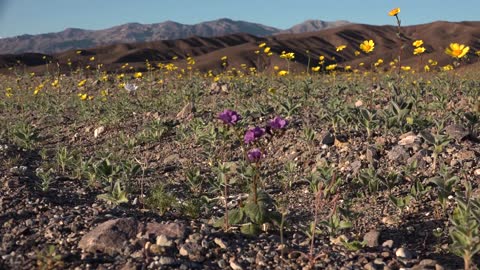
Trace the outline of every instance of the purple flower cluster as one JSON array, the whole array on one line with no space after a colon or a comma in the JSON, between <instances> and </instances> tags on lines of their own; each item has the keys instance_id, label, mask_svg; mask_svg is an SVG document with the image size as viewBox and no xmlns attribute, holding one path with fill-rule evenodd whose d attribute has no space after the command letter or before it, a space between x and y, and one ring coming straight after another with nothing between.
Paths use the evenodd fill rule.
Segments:
<instances>
[{"instance_id":1,"label":"purple flower cluster","mask_svg":"<svg viewBox=\"0 0 480 270\"><path fill-rule=\"evenodd\" d=\"M224 124L230 125L234 125L239 121L242 119L240 115L235 111L234 111L227 109L220 113L218 117L218 118L223 121Z\"/></svg>"},{"instance_id":2,"label":"purple flower cluster","mask_svg":"<svg viewBox=\"0 0 480 270\"><path fill-rule=\"evenodd\" d=\"M276 116L274 119L269 121L268 123L268 127L273 130L279 129L283 129L288 125L288 121L285 119L279 116Z\"/></svg>"},{"instance_id":3,"label":"purple flower cluster","mask_svg":"<svg viewBox=\"0 0 480 270\"><path fill-rule=\"evenodd\" d=\"M249 144L259 138L265 134L265 128L255 127L251 129L250 129L246 132L244 136L244 140L245 144Z\"/></svg>"},{"instance_id":4,"label":"purple flower cluster","mask_svg":"<svg viewBox=\"0 0 480 270\"><path fill-rule=\"evenodd\" d=\"M249 161L252 162L259 162L262 157L262 153L260 149L256 148L255 148L248 151L247 156Z\"/></svg>"}]
</instances>

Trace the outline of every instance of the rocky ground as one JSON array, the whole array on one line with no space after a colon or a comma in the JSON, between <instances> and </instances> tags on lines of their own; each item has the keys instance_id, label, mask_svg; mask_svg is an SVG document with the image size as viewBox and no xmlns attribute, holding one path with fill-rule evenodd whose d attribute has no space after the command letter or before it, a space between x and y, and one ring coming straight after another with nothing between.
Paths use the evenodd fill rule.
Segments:
<instances>
[{"instance_id":1,"label":"rocky ground","mask_svg":"<svg viewBox=\"0 0 480 270\"><path fill-rule=\"evenodd\" d=\"M268 211L277 210L285 216L283 227L264 222L258 235L250 236L241 233L239 226L234 225L227 231L214 225L224 213L222 192L207 180L217 179L208 153L228 156L237 175L243 174L239 151L228 155L218 150L221 140L209 141L211 133L220 134L218 113L227 108L241 108L248 127L264 122L274 116L275 101L260 85L267 80L258 79L240 89L254 89L251 95L227 89L200 92L195 109L172 90L159 93L154 91L134 96L122 92L107 102L82 100L66 91L64 96L53 95L30 103L36 114L20 105L4 106L6 113L0 113L0 122L9 122L8 129L19 129L16 123L21 120L33 126L37 135L21 140L13 133L0 131L0 269L337 269L463 269L463 260L451 252L450 219L458 197L464 193L464 183L470 183L476 196L480 179L480 143L478 126L473 131L456 115L437 128L432 120L443 117L442 113L470 108L465 97L452 95L442 101L446 109L431 109L431 99L418 108L434 118L424 117L423 112L416 114L415 125L405 129L402 122L389 131L379 124L370 135L354 121L342 124L335 119L317 117L324 106L318 101L333 89L327 100L342 95L341 101L350 106L346 111L365 107L371 110L387 111L395 94L385 97L386 90L376 91L367 89L364 96L351 98L356 94L339 87L296 96L292 100L308 104L292 110L286 129L281 136L272 138L263 161L260 187L278 203ZM146 170L129 178L126 202L116 204L98 197L110 184L98 180L100 175L75 174L80 163L61 168L59 145L93 160L90 166L97 168L107 156L114 162L128 160L149 163ZM312 174L333 167L340 184L332 195L316 201ZM244 204L250 186L240 181L232 184L228 199L230 210ZM164 207L147 203L160 182L175 201ZM440 189L434 178L458 176L452 189ZM435 159L432 134L449 139ZM202 182L187 184L188 168L198 166ZM47 165L55 169L48 187L42 184L42 170ZM313 242L308 230L317 210L318 228ZM173 79L161 89L184 89ZM239 150L238 142L224 144L225 149ZM187 89L203 89L194 82L187 82ZM273 81L279 89L290 83ZM53 105L36 106L49 98ZM476 255L472 260L479 266L480 258ZM391 198L409 200L393 203ZM315 89L321 89L323 82L318 82ZM308 127L313 134L308 141ZM291 169L285 167L290 163L296 164ZM343 221L351 224L342 228ZM445 195L442 207L441 192ZM98 87L99 81L90 84Z\"/></svg>"}]
</instances>

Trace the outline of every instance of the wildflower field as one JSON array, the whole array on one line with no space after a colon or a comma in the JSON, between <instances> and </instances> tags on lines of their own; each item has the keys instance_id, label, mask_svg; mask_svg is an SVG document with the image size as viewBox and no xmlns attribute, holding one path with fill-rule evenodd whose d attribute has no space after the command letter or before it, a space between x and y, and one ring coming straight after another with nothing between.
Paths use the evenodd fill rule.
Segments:
<instances>
[{"instance_id":1,"label":"wildflower field","mask_svg":"<svg viewBox=\"0 0 480 270\"><path fill-rule=\"evenodd\" d=\"M179 63L174 59L160 62L146 61L142 70L123 63L115 72L106 72L96 57L88 55L87 65L73 66L67 73L48 61L42 75L25 71L20 64L11 67L8 73L0 76L0 256L0 269L376 269L471 269L480 263L480 201L478 192L480 176L480 71L478 65L465 65L480 54L480 49L454 40L443 50L452 62L441 66L434 59L422 59L428 47L420 38L403 42L412 48L408 53L418 58L418 65L402 65L402 54L397 54L391 59L378 59L370 65L346 66L327 55L310 56L306 70L293 70L296 54L287 50L275 54L268 43L257 43L256 55L281 59L272 70L261 70L261 62L230 67L228 55L220 57L220 69L200 73L192 56ZM339 43L335 49L339 54L350 49L356 55L375 54L375 39L367 39L353 48ZM388 12L398 23L398 38L403 40L399 8ZM87 51L79 50L76 54L85 55Z\"/></svg>"}]
</instances>

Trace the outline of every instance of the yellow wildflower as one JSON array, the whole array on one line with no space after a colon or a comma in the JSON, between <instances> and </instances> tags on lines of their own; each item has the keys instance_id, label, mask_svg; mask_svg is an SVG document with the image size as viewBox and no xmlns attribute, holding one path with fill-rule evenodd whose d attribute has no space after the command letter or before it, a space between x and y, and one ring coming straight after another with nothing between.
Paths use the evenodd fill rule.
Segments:
<instances>
[{"instance_id":1,"label":"yellow wildflower","mask_svg":"<svg viewBox=\"0 0 480 270\"><path fill-rule=\"evenodd\" d=\"M337 52L344 50L347 46L345 45L339 45L341 46L337 46L336 49Z\"/></svg>"},{"instance_id":2,"label":"yellow wildflower","mask_svg":"<svg viewBox=\"0 0 480 270\"><path fill-rule=\"evenodd\" d=\"M225 61L229 58L227 56L223 56L221 59L223 61Z\"/></svg>"},{"instance_id":3,"label":"yellow wildflower","mask_svg":"<svg viewBox=\"0 0 480 270\"><path fill-rule=\"evenodd\" d=\"M357 50L354 52L355 56L359 56L360 55L360 51Z\"/></svg>"},{"instance_id":4,"label":"yellow wildflower","mask_svg":"<svg viewBox=\"0 0 480 270\"><path fill-rule=\"evenodd\" d=\"M337 64L331 64L329 65L325 68L328 72L329 71L334 70L337 66Z\"/></svg>"},{"instance_id":5,"label":"yellow wildflower","mask_svg":"<svg viewBox=\"0 0 480 270\"><path fill-rule=\"evenodd\" d=\"M268 54L270 52L271 48L270 47L266 47L264 50L264 53Z\"/></svg>"},{"instance_id":6,"label":"yellow wildflower","mask_svg":"<svg viewBox=\"0 0 480 270\"><path fill-rule=\"evenodd\" d=\"M284 76L288 75L289 72L285 70L281 70L278 72L278 76Z\"/></svg>"},{"instance_id":7,"label":"yellow wildflower","mask_svg":"<svg viewBox=\"0 0 480 270\"><path fill-rule=\"evenodd\" d=\"M415 40L412 44L413 46L418 48L419 47L423 45L424 44L423 40Z\"/></svg>"},{"instance_id":8,"label":"yellow wildflower","mask_svg":"<svg viewBox=\"0 0 480 270\"><path fill-rule=\"evenodd\" d=\"M413 54L416 55L424 53L426 49L424 48L426 47L418 47L414 49Z\"/></svg>"},{"instance_id":9,"label":"yellow wildflower","mask_svg":"<svg viewBox=\"0 0 480 270\"><path fill-rule=\"evenodd\" d=\"M85 79L83 80L78 83L78 87L82 87L86 84L87 80Z\"/></svg>"},{"instance_id":10,"label":"yellow wildflower","mask_svg":"<svg viewBox=\"0 0 480 270\"><path fill-rule=\"evenodd\" d=\"M469 47L464 45L465 44L451 43L447 49L446 47L445 53L455 58L459 59L465 56L468 52L470 48Z\"/></svg>"},{"instance_id":11,"label":"yellow wildflower","mask_svg":"<svg viewBox=\"0 0 480 270\"><path fill-rule=\"evenodd\" d=\"M360 44L360 49L366 53L369 53L373 51L375 45L373 40L365 40L364 42Z\"/></svg>"},{"instance_id":12,"label":"yellow wildflower","mask_svg":"<svg viewBox=\"0 0 480 270\"><path fill-rule=\"evenodd\" d=\"M139 79L143 77L143 73L141 72L137 72L134 74L134 78L135 78Z\"/></svg>"},{"instance_id":13,"label":"yellow wildflower","mask_svg":"<svg viewBox=\"0 0 480 270\"><path fill-rule=\"evenodd\" d=\"M320 66L318 66L310 68L313 70L311 71L318 72L320 70Z\"/></svg>"},{"instance_id":14,"label":"yellow wildflower","mask_svg":"<svg viewBox=\"0 0 480 270\"><path fill-rule=\"evenodd\" d=\"M295 58L295 56L293 52L286 53L284 50L280 56L280 58L287 59L287 60L291 60Z\"/></svg>"},{"instance_id":15,"label":"yellow wildflower","mask_svg":"<svg viewBox=\"0 0 480 270\"><path fill-rule=\"evenodd\" d=\"M92 57L91 56L89 60L91 61L94 61L95 59L95 57L93 56Z\"/></svg>"},{"instance_id":16,"label":"yellow wildflower","mask_svg":"<svg viewBox=\"0 0 480 270\"><path fill-rule=\"evenodd\" d=\"M392 9L391 11L389 11L388 15L391 16L397 16L400 11L401 11L400 8L396 8Z\"/></svg>"},{"instance_id":17,"label":"yellow wildflower","mask_svg":"<svg viewBox=\"0 0 480 270\"><path fill-rule=\"evenodd\" d=\"M262 48L266 46L266 43L264 42L258 45L260 46L257 47Z\"/></svg>"},{"instance_id":18,"label":"yellow wildflower","mask_svg":"<svg viewBox=\"0 0 480 270\"><path fill-rule=\"evenodd\" d=\"M431 71L430 70L430 69L429 65L425 65L424 67L424 71L427 72Z\"/></svg>"},{"instance_id":19,"label":"yellow wildflower","mask_svg":"<svg viewBox=\"0 0 480 270\"><path fill-rule=\"evenodd\" d=\"M411 70L411 67L409 66L401 66L401 68L403 71L407 71Z\"/></svg>"},{"instance_id":20,"label":"yellow wildflower","mask_svg":"<svg viewBox=\"0 0 480 270\"><path fill-rule=\"evenodd\" d=\"M51 83L52 88L53 87L57 87L59 84L59 80L57 79L55 80Z\"/></svg>"}]
</instances>

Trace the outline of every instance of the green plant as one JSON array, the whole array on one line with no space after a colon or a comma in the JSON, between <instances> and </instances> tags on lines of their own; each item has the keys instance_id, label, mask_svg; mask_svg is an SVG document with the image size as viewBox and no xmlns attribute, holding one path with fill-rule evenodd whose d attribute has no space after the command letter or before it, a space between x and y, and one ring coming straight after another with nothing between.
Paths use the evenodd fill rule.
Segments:
<instances>
[{"instance_id":1,"label":"green plant","mask_svg":"<svg viewBox=\"0 0 480 270\"><path fill-rule=\"evenodd\" d=\"M431 144L433 147L433 162L432 169L435 173L437 167L438 159L439 154L443 152L444 147L450 143L451 139L448 135L445 135L439 134L439 131L443 129L443 124L442 122L437 129L437 134L433 135L429 132L425 131L420 132L420 135L425 139L427 143Z\"/></svg>"},{"instance_id":2,"label":"green plant","mask_svg":"<svg viewBox=\"0 0 480 270\"><path fill-rule=\"evenodd\" d=\"M36 256L38 269L44 270L63 269L64 265L63 259L62 255L57 253L56 248L54 245L49 245L43 249L36 252Z\"/></svg>"},{"instance_id":3,"label":"green plant","mask_svg":"<svg viewBox=\"0 0 480 270\"><path fill-rule=\"evenodd\" d=\"M450 236L452 240L452 245L450 245L451 251L458 256L462 257L464 260L464 269L467 270L471 269L472 261L472 257L480 251L480 198L472 198L472 188L470 183L466 181L464 185L465 189L464 195L458 195L456 198L457 205L450 219L453 226L450 230Z\"/></svg>"},{"instance_id":4,"label":"green plant","mask_svg":"<svg viewBox=\"0 0 480 270\"><path fill-rule=\"evenodd\" d=\"M122 203L128 203L127 192L126 194L125 188L123 188L119 180L117 180L114 185L110 192L98 195L97 198L100 199L107 201L116 205L118 205Z\"/></svg>"},{"instance_id":5,"label":"green plant","mask_svg":"<svg viewBox=\"0 0 480 270\"><path fill-rule=\"evenodd\" d=\"M38 134L34 128L30 125L25 123L19 123L13 127L12 133L14 141L20 145L18 146L20 146L26 149L33 149L38 139Z\"/></svg>"},{"instance_id":6,"label":"green plant","mask_svg":"<svg viewBox=\"0 0 480 270\"><path fill-rule=\"evenodd\" d=\"M375 195L378 192L380 185L380 179L375 169L371 167L360 170L357 180L362 186L366 188L366 190L362 193L365 197L371 194ZM373 197L376 198L375 196Z\"/></svg>"},{"instance_id":7,"label":"green plant","mask_svg":"<svg viewBox=\"0 0 480 270\"><path fill-rule=\"evenodd\" d=\"M47 170L45 170L42 168L38 168L35 172L37 177L40 179L40 184L39 182L38 186L43 192L47 192L50 188L51 185L54 181L52 174L53 173L53 169L51 168Z\"/></svg>"},{"instance_id":8,"label":"green plant","mask_svg":"<svg viewBox=\"0 0 480 270\"><path fill-rule=\"evenodd\" d=\"M426 195L431 189L431 186L422 185L424 184L419 180L416 180L411 186L410 191L410 195L418 202L420 201L422 197Z\"/></svg>"},{"instance_id":9,"label":"green plant","mask_svg":"<svg viewBox=\"0 0 480 270\"><path fill-rule=\"evenodd\" d=\"M200 169L196 167L192 168L190 168L186 170L185 175L186 181L190 189L194 194L198 194L202 191L203 177L202 177Z\"/></svg>"},{"instance_id":10,"label":"green plant","mask_svg":"<svg viewBox=\"0 0 480 270\"><path fill-rule=\"evenodd\" d=\"M165 185L161 184L160 184L156 186L155 186L150 194L147 198L146 201L146 205L150 208L159 212L160 215L163 215L168 211L174 208L175 207L177 202L174 196L169 193L165 190Z\"/></svg>"},{"instance_id":11,"label":"green plant","mask_svg":"<svg viewBox=\"0 0 480 270\"><path fill-rule=\"evenodd\" d=\"M446 203L450 194L452 194L455 184L459 181L459 177L457 176L451 176L448 172L446 167L442 167L438 176L433 177L429 179L429 182L434 184L437 186L438 190L438 199L443 209L446 209Z\"/></svg>"},{"instance_id":12,"label":"green plant","mask_svg":"<svg viewBox=\"0 0 480 270\"><path fill-rule=\"evenodd\" d=\"M58 147L55 157L59 170L61 170L62 174L65 174L65 171L68 166L72 165L73 161L75 160L75 156L73 153L69 152L67 148L64 146L63 146L59 148Z\"/></svg>"}]
</instances>

